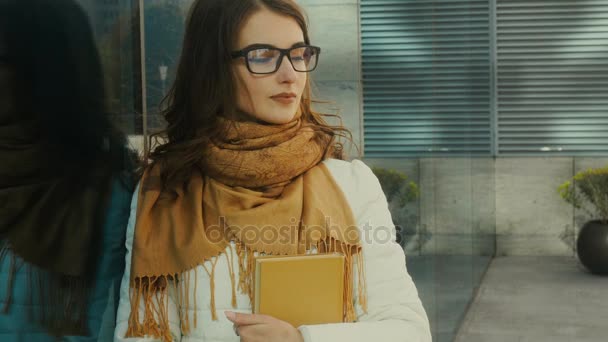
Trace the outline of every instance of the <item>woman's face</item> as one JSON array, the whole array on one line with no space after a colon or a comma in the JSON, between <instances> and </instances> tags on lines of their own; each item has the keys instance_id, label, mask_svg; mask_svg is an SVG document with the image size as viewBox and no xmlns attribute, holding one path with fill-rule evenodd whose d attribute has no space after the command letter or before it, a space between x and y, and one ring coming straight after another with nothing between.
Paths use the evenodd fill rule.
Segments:
<instances>
[{"instance_id":1,"label":"woman's face","mask_svg":"<svg viewBox=\"0 0 608 342\"><path fill-rule=\"evenodd\" d=\"M243 58L236 59L234 64L237 88L237 105L239 109L259 120L274 124L281 124L291 122L298 110L307 79L307 73L301 72L296 72L285 55L277 72L269 74L253 74L248 69ZM304 44L304 38L302 30L298 24L293 18L275 13L263 8L250 16L243 26L237 40L236 50L241 50L256 44L271 45L278 48L287 49L300 44Z\"/></svg>"}]
</instances>

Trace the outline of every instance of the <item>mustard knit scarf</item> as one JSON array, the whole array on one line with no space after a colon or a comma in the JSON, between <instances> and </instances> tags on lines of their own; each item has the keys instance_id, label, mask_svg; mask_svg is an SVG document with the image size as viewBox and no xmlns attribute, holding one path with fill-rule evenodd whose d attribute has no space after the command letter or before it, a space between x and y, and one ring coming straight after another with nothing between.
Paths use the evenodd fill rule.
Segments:
<instances>
[{"instance_id":1,"label":"mustard knit scarf","mask_svg":"<svg viewBox=\"0 0 608 342\"><path fill-rule=\"evenodd\" d=\"M332 144L332 138L299 118L290 123L279 125L268 125L251 122L238 122L222 119L221 126L229 133L220 141L212 141L204 155L205 174L195 172L184 189L177 189L177 197L172 201L161 200L161 187L158 167L149 168L144 175L140 189L133 247L131 278L131 310L127 337L153 336L167 341L171 340L167 311L168 289L174 287L180 316L182 333L187 334L196 323L196 316L189 317L188 291L190 285L197 287L196 280L192 285L187 272L202 264L210 278L212 319L217 320L214 298L214 273L215 263L221 254L232 248L230 241L234 241L239 261L239 285L235 284L235 277L230 260L228 264L232 290L232 306L236 308L236 287L253 302L253 271L254 252L272 255L289 255L304 254L314 246L320 252L343 252L346 258L344 285L344 321L351 322L356 319L353 298L353 258L357 258L359 280L358 299L366 311L365 283L359 232L352 212L341 190L321 161L327 156ZM284 236L285 229L289 229L289 241L263 239L264 236ZM144 304L143 317L138 313L142 300ZM212 262L211 271L202 263L206 261Z\"/></svg>"}]
</instances>

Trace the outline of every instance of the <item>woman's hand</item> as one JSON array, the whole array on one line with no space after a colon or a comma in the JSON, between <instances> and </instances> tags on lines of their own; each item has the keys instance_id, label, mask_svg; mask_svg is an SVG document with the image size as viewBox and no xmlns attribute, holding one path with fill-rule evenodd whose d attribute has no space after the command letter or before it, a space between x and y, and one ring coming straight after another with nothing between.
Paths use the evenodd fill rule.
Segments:
<instances>
[{"instance_id":1,"label":"woman's hand","mask_svg":"<svg viewBox=\"0 0 608 342\"><path fill-rule=\"evenodd\" d=\"M305 342L299 331L289 323L278 319L268 315L258 314L237 313L230 311L225 311L226 317L235 325L235 330L241 338L241 342Z\"/></svg>"}]
</instances>

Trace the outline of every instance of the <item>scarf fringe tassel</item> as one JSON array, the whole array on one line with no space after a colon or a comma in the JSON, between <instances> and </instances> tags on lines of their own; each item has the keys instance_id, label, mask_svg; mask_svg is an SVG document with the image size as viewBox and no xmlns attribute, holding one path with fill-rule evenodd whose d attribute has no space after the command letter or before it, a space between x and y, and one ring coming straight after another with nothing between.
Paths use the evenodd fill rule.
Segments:
<instances>
[{"instance_id":1,"label":"scarf fringe tassel","mask_svg":"<svg viewBox=\"0 0 608 342\"><path fill-rule=\"evenodd\" d=\"M131 291L130 295L131 309L126 337L151 337L158 338L165 342L173 341L169 321L169 303L170 297L174 298L178 309L181 331L182 335L188 335L197 323L197 315L196 300L190 296L197 292L197 280L196 267L182 274L167 275L148 277L139 277L131 280ZM360 246L352 246L330 237L326 240L321 240L316 243L318 253L342 252L345 256L344 299L344 322L354 322L357 318L355 307L353 281L353 262L356 257L357 265L357 300L363 311L367 313L367 293L362 254ZM231 307L237 308L236 289L249 297L250 303L254 303L253 283L254 251L241 243L236 243L239 269L239 283L235 285L235 273L233 269L234 252L229 243L230 253L225 253L230 274L232 291ZM215 268L219 255L211 260L211 271L205 264L201 264L209 276L211 297L210 304L212 320L217 321L217 316L215 298ZM193 304L193 318L188 314L191 300ZM190 285L194 286L194 291L190 293ZM191 284L191 277L194 277L194 283Z\"/></svg>"}]
</instances>

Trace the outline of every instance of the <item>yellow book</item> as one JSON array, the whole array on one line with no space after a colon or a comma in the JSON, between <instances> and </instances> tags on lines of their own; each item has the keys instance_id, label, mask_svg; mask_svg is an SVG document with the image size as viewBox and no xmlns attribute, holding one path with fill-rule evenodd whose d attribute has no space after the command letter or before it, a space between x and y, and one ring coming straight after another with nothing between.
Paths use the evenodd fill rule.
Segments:
<instances>
[{"instance_id":1,"label":"yellow book","mask_svg":"<svg viewBox=\"0 0 608 342\"><path fill-rule=\"evenodd\" d=\"M343 254L337 253L329 253L325 254L312 254L288 256L260 256L255 258L254 308L253 312L268 315L290 323L295 327L302 325L343 322L344 266L345 259Z\"/></svg>"}]
</instances>

